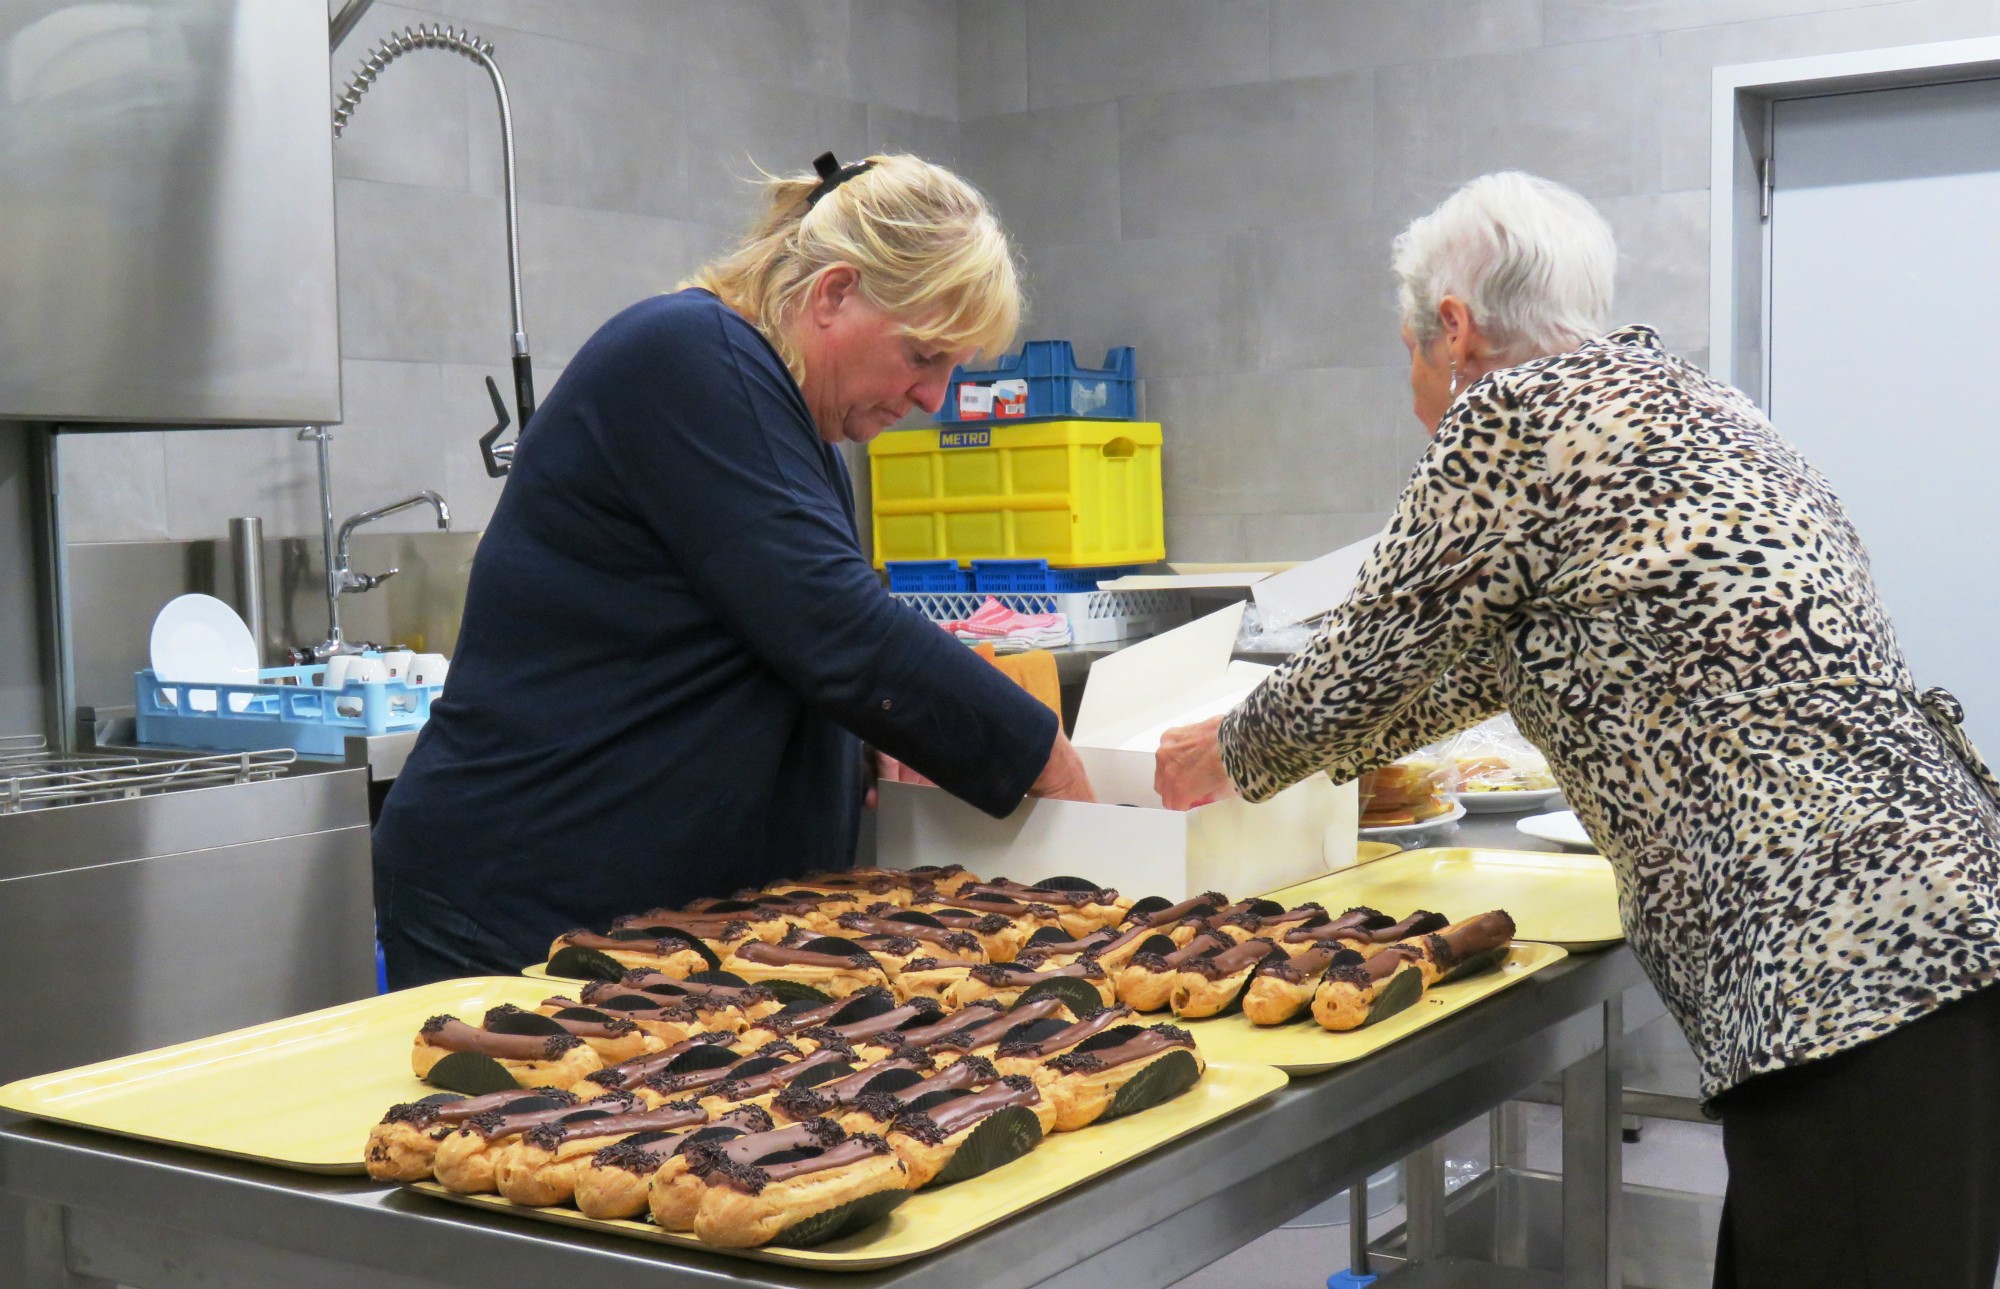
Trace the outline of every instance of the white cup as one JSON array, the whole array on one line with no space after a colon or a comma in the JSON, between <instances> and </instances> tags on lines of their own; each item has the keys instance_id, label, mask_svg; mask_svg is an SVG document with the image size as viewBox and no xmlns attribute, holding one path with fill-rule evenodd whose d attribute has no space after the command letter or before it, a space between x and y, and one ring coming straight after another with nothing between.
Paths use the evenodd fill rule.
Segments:
<instances>
[{"instance_id":1,"label":"white cup","mask_svg":"<svg viewBox=\"0 0 2000 1289\"><path fill-rule=\"evenodd\" d=\"M381 657L387 665L390 677L410 684L410 672L413 661L416 656L413 651L406 649L385 650Z\"/></svg>"},{"instance_id":2,"label":"white cup","mask_svg":"<svg viewBox=\"0 0 2000 1289\"><path fill-rule=\"evenodd\" d=\"M387 681L390 677L390 667L383 657L369 655L359 655L352 658L348 668L346 678L349 682L378 683Z\"/></svg>"},{"instance_id":3,"label":"white cup","mask_svg":"<svg viewBox=\"0 0 2000 1289\"><path fill-rule=\"evenodd\" d=\"M441 654L425 653L415 655L406 678L408 683L427 686L442 686L449 668L449 661Z\"/></svg>"},{"instance_id":4,"label":"white cup","mask_svg":"<svg viewBox=\"0 0 2000 1289\"><path fill-rule=\"evenodd\" d=\"M347 681L352 663L357 660L357 656L341 654L329 657L325 662L323 687L330 689L341 689Z\"/></svg>"}]
</instances>

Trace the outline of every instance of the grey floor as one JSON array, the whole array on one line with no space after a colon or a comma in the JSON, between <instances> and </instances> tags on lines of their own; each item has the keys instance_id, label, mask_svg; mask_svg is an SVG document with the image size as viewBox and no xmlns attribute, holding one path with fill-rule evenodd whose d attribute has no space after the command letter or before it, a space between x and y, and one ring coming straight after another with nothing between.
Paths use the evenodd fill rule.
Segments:
<instances>
[{"instance_id":1,"label":"grey floor","mask_svg":"<svg viewBox=\"0 0 2000 1289\"><path fill-rule=\"evenodd\" d=\"M1712 1272L1714 1221L1726 1180L1719 1126L1645 1119L1639 1143L1625 1146L1623 1165L1627 1187L1707 1196L1713 1203L1688 1207L1694 1219L1648 1221L1645 1209L1626 1227L1628 1289L1708 1289ZM1348 1237L1342 1204L1329 1204L1303 1216L1297 1224L1273 1231L1179 1283L1179 1289L1316 1289L1347 1264ZM1560 1112L1552 1106L1526 1105L1528 1169L1554 1173L1560 1171ZM1447 1183L1483 1170L1489 1162L1488 1128L1483 1118L1446 1137ZM1371 1219L1370 1234L1387 1231L1404 1219L1399 1203Z\"/></svg>"}]
</instances>

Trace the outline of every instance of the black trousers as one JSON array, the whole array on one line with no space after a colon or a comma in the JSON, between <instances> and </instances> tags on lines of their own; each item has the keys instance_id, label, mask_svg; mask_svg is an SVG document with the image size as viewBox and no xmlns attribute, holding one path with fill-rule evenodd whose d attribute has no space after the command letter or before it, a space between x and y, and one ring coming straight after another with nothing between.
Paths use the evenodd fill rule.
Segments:
<instances>
[{"instance_id":1,"label":"black trousers","mask_svg":"<svg viewBox=\"0 0 2000 1289\"><path fill-rule=\"evenodd\" d=\"M522 964L518 954L511 953L494 937L444 897L377 871L374 884L378 939L382 945L388 989L398 990L443 980L478 975L517 975Z\"/></svg>"},{"instance_id":2,"label":"black trousers","mask_svg":"<svg viewBox=\"0 0 2000 1289\"><path fill-rule=\"evenodd\" d=\"M1830 1058L1753 1078L1718 1097L1729 1174L1713 1282L1718 1289L1993 1289L2000 1255L2000 985L1953 1002L1885 1036Z\"/></svg>"}]
</instances>

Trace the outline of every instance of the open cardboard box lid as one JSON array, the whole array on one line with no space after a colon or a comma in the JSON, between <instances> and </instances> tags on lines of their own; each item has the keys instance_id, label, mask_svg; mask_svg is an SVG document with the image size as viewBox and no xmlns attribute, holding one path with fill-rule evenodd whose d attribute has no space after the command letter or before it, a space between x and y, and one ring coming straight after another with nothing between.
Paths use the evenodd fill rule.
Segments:
<instances>
[{"instance_id":1,"label":"open cardboard box lid","mask_svg":"<svg viewBox=\"0 0 2000 1289\"><path fill-rule=\"evenodd\" d=\"M1354 864L1358 805L1355 787L1315 775L1260 805L1231 798L1184 812L1165 810L1153 788L1155 752L1164 731L1229 711L1273 669L1230 660L1245 605L1238 604L1094 662L1072 738L1098 797L1096 804L1030 799L1003 821L993 819L933 787L892 783L880 784L879 862L894 868L958 861L979 874L1030 882L1053 876L1080 875L1137 897L1156 894L1176 899L1211 888L1241 899Z\"/></svg>"}]
</instances>

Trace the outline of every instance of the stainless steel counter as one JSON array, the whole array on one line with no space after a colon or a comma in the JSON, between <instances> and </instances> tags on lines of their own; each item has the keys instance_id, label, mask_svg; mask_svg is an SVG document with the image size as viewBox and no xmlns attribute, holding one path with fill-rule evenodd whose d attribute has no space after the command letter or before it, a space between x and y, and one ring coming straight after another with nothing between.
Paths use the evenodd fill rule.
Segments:
<instances>
[{"instance_id":1,"label":"stainless steel counter","mask_svg":"<svg viewBox=\"0 0 2000 1289\"><path fill-rule=\"evenodd\" d=\"M871 1273L828 1276L487 1216L359 1179L314 1177L42 1124L18 1122L0 1129L0 1187L22 1203L26 1265L15 1282L33 1289L317 1287L504 1289L614 1283L633 1289L744 1285L897 1289L934 1285L1083 1287L1167 1285L1540 1081L1561 1076L1566 1092L1565 1286L1615 1285L1619 1054L1626 1025L1626 991L1645 988L1629 951L1620 948L1569 960L1347 1069L1294 1082L1269 1100L932 1257Z\"/></svg>"}]
</instances>

